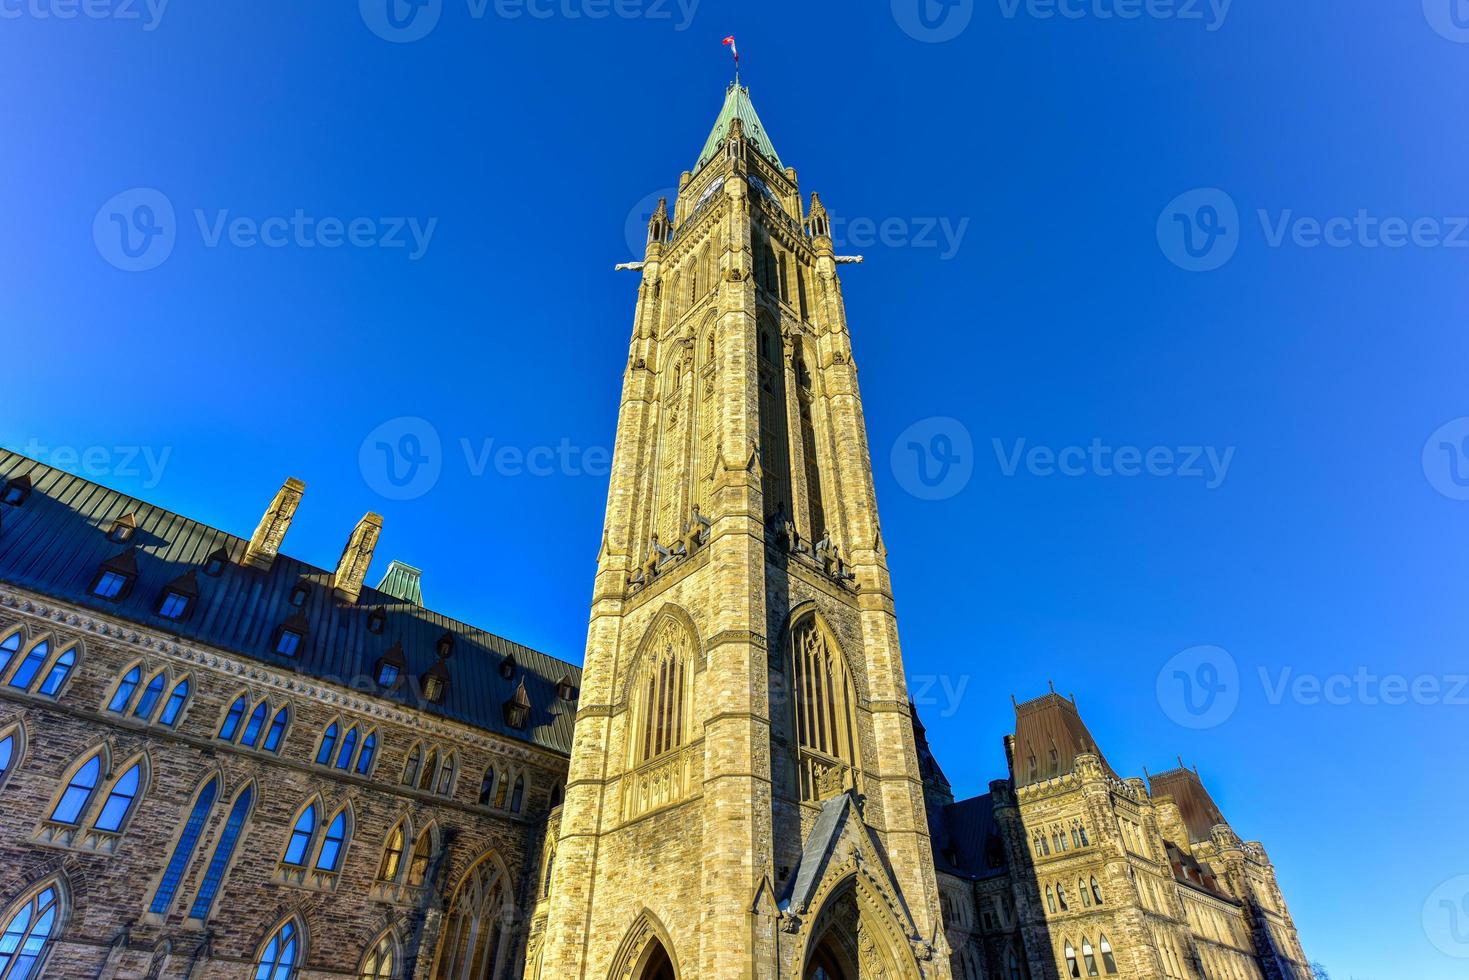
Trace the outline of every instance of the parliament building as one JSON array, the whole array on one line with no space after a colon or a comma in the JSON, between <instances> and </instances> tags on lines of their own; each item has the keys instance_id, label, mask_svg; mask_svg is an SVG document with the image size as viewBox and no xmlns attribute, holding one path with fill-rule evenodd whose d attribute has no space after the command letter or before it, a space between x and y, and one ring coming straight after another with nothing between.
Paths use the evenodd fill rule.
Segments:
<instances>
[{"instance_id":1,"label":"parliament building","mask_svg":"<svg viewBox=\"0 0 1469 980\"><path fill-rule=\"evenodd\" d=\"M805 198L737 81L693 167L651 217L639 279L583 665L578 667L428 609L417 569L393 561L374 589L366 581L383 523L372 513L348 531L338 566L320 569L289 557L284 544L306 486L288 479L249 537L237 537L9 451L0 457L0 979L271 980L1045 980L1104 977L1180 980L1309 980L1307 961L1265 847L1239 837L1193 769L1138 778L1114 771L1073 701L1051 692L1016 706L1007 771L980 797L956 800L909 701L857 376L828 214L817 194Z\"/></svg>"}]
</instances>

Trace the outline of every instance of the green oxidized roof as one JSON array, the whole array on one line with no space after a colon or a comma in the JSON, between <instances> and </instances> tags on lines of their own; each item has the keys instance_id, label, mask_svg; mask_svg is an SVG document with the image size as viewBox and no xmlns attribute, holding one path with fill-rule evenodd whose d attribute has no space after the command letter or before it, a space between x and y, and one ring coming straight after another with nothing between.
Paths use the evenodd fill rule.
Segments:
<instances>
[{"instance_id":1,"label":"green oxidized roof","mask_svg":"<svg viewBox=\"0 0 1469 980\"><path fill-rule=\"evenodd\" d=\"M737 117L741 120L745 138L753 143L757 149L778 167L784 167L751 101L748 88L733 83L729 88L722 108L694 169L698 170L716 154L727 135L731 121Z\"/></svg>"}]
</instances>

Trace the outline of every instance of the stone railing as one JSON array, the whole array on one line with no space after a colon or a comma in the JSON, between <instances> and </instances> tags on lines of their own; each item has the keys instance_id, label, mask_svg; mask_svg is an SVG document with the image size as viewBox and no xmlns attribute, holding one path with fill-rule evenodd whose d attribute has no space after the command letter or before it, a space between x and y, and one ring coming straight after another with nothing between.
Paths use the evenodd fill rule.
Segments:
<instances>
[{"instance_id":1,"label":"stone railing","mask_svg":"<svg viewBox=\"0 0 1469 980\"><path fill-rule=\"evenodd\" d=\"M646 814L689 798L702 781L702 743L697 743L660 757L631 772L624 778L622 786L622 815L624 820L632 820Z\"/></svg>"},{"instance_id":2,"label":"stone railing","mask_svg":"<svg viewBox=\"0 0 1469 980\"><path fill-rule=\"evenodd\" d=\"M809 749L802 748L799 760L799 777L802 800L819 801L828 799L850 789L857 789L854 770L844 762Z\"/></svg>"}]
</instances>

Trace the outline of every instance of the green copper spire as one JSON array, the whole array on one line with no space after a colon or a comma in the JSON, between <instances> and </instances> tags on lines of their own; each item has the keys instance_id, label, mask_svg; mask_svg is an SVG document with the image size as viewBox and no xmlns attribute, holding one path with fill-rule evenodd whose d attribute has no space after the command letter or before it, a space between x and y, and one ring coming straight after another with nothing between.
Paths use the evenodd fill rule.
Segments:
<instances>
[{"instance_id":1,"label":"green copper spire","mask_svg":"<svg viewBox=\"0 0 1469 980\"><path fill-rule=\"evenodd\" d=\"M694 171L698 170L716 154L727 135L731 121L737 117L741 120L745 138L778 167L784 167L751 101L748 88L735 83L730 84L723 106L696 164Z\"/></svg>"}]
</instances>

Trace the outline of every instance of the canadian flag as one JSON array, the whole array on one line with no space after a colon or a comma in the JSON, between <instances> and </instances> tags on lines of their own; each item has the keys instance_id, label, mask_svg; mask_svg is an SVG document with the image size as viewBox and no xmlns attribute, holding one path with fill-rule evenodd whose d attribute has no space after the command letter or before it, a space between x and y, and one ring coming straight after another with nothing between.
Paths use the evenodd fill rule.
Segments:
<instances>
[{"instance_id":1,"label":"canadian flag","mask_svg":"<svg viewBox=\"0 0 1469 980\"><path fill-rule=\"evenodd\" d=\"M739 60L739 56L735 38L732 34L724 39L723 44L731 48L736 63L738 64Z\"/></svg>"}]
</instances>

